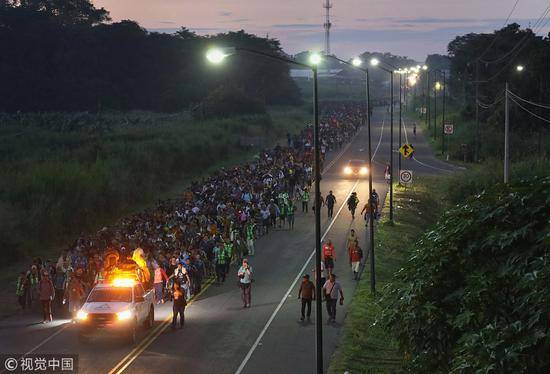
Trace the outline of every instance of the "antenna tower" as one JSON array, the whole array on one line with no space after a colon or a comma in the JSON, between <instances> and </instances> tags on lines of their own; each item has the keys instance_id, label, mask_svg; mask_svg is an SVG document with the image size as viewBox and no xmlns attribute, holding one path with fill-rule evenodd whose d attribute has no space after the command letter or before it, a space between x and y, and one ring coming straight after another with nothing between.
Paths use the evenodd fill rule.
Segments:
<instances>
[{"instance_id":1,"label":"antenna tower","mask_svg":"<svg viewBox=\"0 0 550 374\"><path fill-rule=\"evenodd\" d=\"M324 2L323 6L325 9L325 22L323 26L324 26L325 32L325 42L324 40L325 48L325 55L329 55L330 53L330 29L332 25L330 21L330 10L332 7L330 0L325 0L325 4Z\"/></svg>"}]
</instances>

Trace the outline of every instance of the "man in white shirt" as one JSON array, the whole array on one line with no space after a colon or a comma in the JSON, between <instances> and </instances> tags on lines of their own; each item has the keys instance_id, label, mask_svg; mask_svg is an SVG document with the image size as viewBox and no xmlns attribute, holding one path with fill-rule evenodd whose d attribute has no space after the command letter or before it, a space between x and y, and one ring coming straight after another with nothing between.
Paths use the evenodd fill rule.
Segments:
<instances>
[{"instance_id":1,"label":"man in white shirt","mask_svg":"<svg viewBox=\"0 0 550 374\"><path fill-rule=\"evenodd\" d=\"M330 324L331 322L334 323L336 318L336 306L338 298L338 295L340 295L340 305L343 305L344 297L342 288L339 282L336 281L336 276L333 274L331 274L326 282L323 287L325 298L327 311L329 316L327 323Z\"/></svg>"},{"instance_id":2,"label":"man in white shirt","mask_svg":"<svg viewBox=\"0 0 550 374\"><path fill-rule=\"evenodd\" d=\"M242 293L243 307L245 308L250 307L251 303L251 293L252 273L252 268L248 263L248 259L243 259L242 265L238 271L239 283Z\"/></svg>"}]
</instances>

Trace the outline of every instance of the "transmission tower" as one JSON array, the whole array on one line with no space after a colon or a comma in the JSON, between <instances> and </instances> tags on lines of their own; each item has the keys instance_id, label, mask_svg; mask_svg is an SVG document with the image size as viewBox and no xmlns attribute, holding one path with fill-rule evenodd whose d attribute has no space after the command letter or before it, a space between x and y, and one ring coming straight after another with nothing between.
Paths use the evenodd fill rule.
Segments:
<instances>
[{"instance_id":1,"label":"transmission tower","mask_svg":"<svg viewBox=\"0 0 550 374\"><path fill-rule=\"evenodd\" d=\"M331 26L330 17L330 10L332 7L330 0L325 0L325 2L323 6L325 9L325 21L324 25L325 33L325 55L329 55L330 53L330 30Z\"/></svg>"}]
</instances>

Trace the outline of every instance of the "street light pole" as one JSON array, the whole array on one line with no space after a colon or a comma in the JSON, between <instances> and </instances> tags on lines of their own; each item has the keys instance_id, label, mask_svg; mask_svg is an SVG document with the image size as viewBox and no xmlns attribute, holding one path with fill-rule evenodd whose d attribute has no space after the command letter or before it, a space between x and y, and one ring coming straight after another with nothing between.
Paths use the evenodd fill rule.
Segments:
<instances>
[{"instance_id":1,"label":"street light pole","mask_svg":"<svg viewBox=\"0 0 550 374\"><path fill-rule=\"evenodd\" d=\"M433 135L434 141L437 137L437 95L437 90L435 84L434 86L434 120ZM435 71L434 74L435 76Z\"/></svg>"},{"instance_id":2,"label":"street light pole","mask_svg":"<svg viewBox=\"0 0 550 374\"><path fill-rule=\"evenodd\" d=\"M319 126L318 103L318 77L317 66L312 68L313 74L314 117L314 142L315 164L315 244L316 298L316 366L318 374L323 374L323 349L322 328L321 277L321 225L320 186L320 180L321 176L320 169L320 141Z\"/></svg>"},{"instance_id":3,"label":"street light pole","mask_svg":"<svg viewBox=\"0 0 550 374\"><path fill-rule=\"evenodd\" d=\"M391 82L390 87L391 88L390 92L391 100L390 98L391 103L390 120L391 124L390 125L390 209L389 216L390 222L393 222L393 120L394 106L393 100L394 96L393 92L394 90L393 85L394 81L393 76L393 70L388 70L390 73L390 78Z\"/></svg>"},{"instance_id":4,"label":"street light pole","mask_svg":"<svg viewBox=\"0 0 550 374\"><path fill-rule=\"evenodd\" d=\"M399 140L398 147L400 148L402 144L402 98L403 84L402 73L400 73L399 76L399 83L400 87L399 98ZM401 170L401 167L402 157L400 153L398 156L398 172L402 171Z\"/></svg>"},{"instance_id":5,"label":"street light pole","mask_svg":"<svg viewBox=\"0 0 550 374\"><path fill-rule=\"evenodd\" d=\"M445 121L446 101L446 75L445 71L442 71L443 81L443 95L442 116L442 155L444 154L445 150Z\"/></svg>"},{"instance_id":6,"label":"street light pole","mask_svg":"<svg viewBox=\"0 0 550 374\"><path fill-rule=\"evenodd\" d=\"M321 260L320 197L320 141L319 126L318 103L318 81L317 66L321 61L320 55L314 53L310 57L311 65L301 63L281 55L275 55L251 49L240 47L232 47L228 48L215 48L210 50L206 53L206 57L212 64L221 64L225 58L241 51L300 66L311 70L313 74L313 101L314 123L314 139L315 193L315 263L316 285L316 373L323 374L322 320L321 286Z\"/></svg>"}]
</instances>

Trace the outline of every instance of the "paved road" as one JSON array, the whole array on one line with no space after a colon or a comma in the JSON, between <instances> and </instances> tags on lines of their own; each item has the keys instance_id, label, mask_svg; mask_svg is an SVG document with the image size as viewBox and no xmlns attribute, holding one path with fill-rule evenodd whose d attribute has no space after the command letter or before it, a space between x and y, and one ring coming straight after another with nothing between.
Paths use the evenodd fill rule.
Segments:
<instances>
[{"instance_id":1,"label":"paved road","mask_svg":"<svg viewBox=\"0 0 550 374\"><path fill-rule=\"evenodd\" d=\"M86 343L79 343L74 326L64 320L49 325L33 324L29 317L16 316L0 322L0 352L32 353L79 353L80 373L112 373L124 372L140 373L163 372L214 373L313 373L315 362L315 323L300 323L297 290L301 276L305 273L313 274L314 217L311 211L307 214L297 213L294 231L276 230L258 241L256 255L251 258L256 280L253 286L251 309L243 309L235 274L222 286L211 285L186 311L186 328L172 332L161 322L170 316L170 308L167 304L156 309L156 323L154 329L141 333L141 341L133 348L113 339L98 338ZM363 128L350 144L341 151L330 153L322 181L323 197L332 189L337 199L334 220L329 220L324 208L322 219L322 234L327 239L331 238L336 248L335 272L343 286L347 303L351 300L355 285L346 257L344 243L350 229L355 228L363 242L361 246L365 249L366 233L363 221L359 218L353 219L344 204L351 191L357 191L361 207L368 197L368 179L344 179L340 173L349 159L367 159L367 131ZM373 116L374 187L383 199L388 187L383 180L383 169L389 158L389 122L384 109L378 109ZM416 148L416 161L404 160L402 166L420 174L437 174L451 172L457 168L434 158L419 128L416 139L410 139L413 129L404 122L407 135ZM326 366L334 350L348 305L338 308L337 324L324 326L324 352ZM393 134L397 140L397 123ZM396 166L398 153L393 153Z\"/></svg>"}]
</instances>

